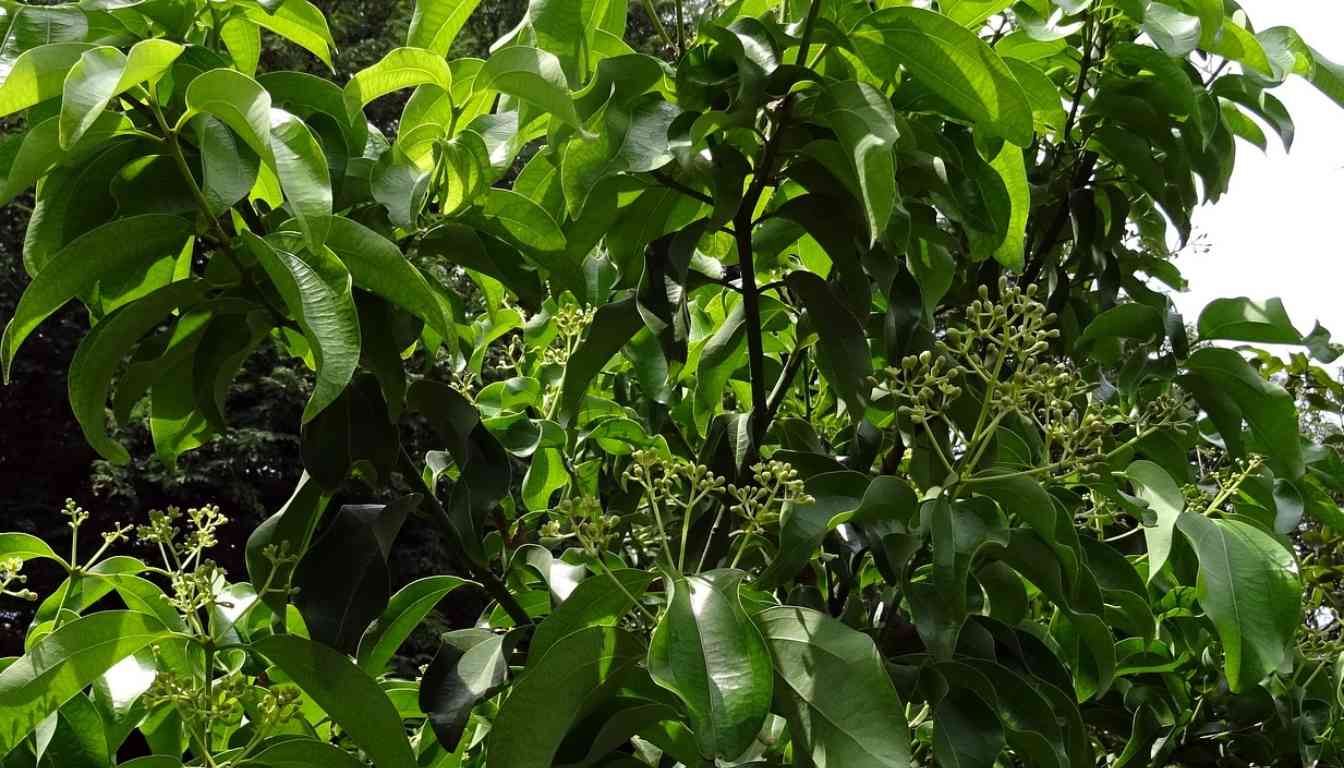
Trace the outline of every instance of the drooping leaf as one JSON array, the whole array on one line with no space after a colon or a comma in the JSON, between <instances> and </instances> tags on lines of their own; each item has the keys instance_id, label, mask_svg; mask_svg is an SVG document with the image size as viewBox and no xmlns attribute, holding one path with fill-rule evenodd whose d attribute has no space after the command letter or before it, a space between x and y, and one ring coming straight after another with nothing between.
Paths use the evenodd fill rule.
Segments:
<instances>
[{"instance_id":1,"label":"drooping leaf","mask_svg":"<svg viewBox=\"0 0 1344 768\"><path fill-rule=\"evenodd\" d=\"M360 639L357 656L359 666L372 674L379 673L411 633L447 595L459 587L471 583L458 577L445 575L427 577L411 582L392 596L382 614L369 625Z\"/></svg>"},{"instance_id":2,"label":"drooping leaf","mask_svg":"<svg viewBox=\"0 0 1344 768\"><path fill-rule=\"evenodd\" d=\"M1266 533L1247 523L1235 520L1212 519L1196 514L1182 514L1177 523L1194 548L1199 560L1197 595L1200 605L1212 621L1221 639L1228 685L1233 692L1244 692L1278 669L1292 647L1294 635L1301 620L1302 585L1293 555Z\"/></svg>"},{"instance_id":3,"label":"drooping leaf","mask_svg":"<svg viewBox=\"0 0 1344 768\"><path fill-rule=\"evenodd\" d=\"M317 358L317 382L302 416L306 424L335 400L350 382L359 361L360 333L357 312L351 292L351 273L329 249L305 252L303 257L246 232L243 239L275 285L290 311L300 322Z\"/></svg>"},{"instance_id":4,"label":"drooping leaf","mask_svg":"<svg viewBox=\"0 0 1344 768\"><path fill-rule=\"evenodd\" d=\"M450 91L452 86L452 72L444 56L421 48L403 47L392 50L376 63L356 73L346 85L344 91L344 101L352 120L359 119L364 106L380 97L398 90L425 85L435 86L445 92Z\"/></svg>"},{"instance_id":5,"label":"drooping leaf","mask_svg":"<svg viewBox=\"0 0 1344 768\"><path fill-rule=\"evenodd\" d=\"M755 616L772 654L780 712L789 722L796 752L809 756L814 763L859 768L903 768L911 762L910 742L903 704L886 673L882 661L870 638L817 611L793 606L777 606Z\"/></svg>"},{"instance_id":6,"label":"drooping leaf","mask_svg":"<svg viewBox=\"0 0 1344 768\"><path fill-rule=\"evenodd\" d=\"M439 742L445 749L456 750L474 707L481 701L500 692L508 678L508 656L514 644L508 636L482 627L448 632L443 638L443 643L426 672L420 688L419 704L426 714Z\"/></svg>"},{"instance_id":7,"label":"drooping leaf","mask_svg":"<svg viewBox=\"0 0 1344 768\"><path fill-rule=\"evenodd\" d=\"M536 630L529 645L529 663L543 658L548 650L565 637L581 629L594 626L615 626L624 615L634 608L631 597L640 598L655 577L649 572L629 569L612 571L613 578L619 582L619 586L613 582L611 577L602 576L586 579L578 585Z\"/></svg>"},{"instance_id":8,"label":"drooping leaf","mask_svg":"<svg viewBox=\"0 0 1344 768\"><path fill-rule=\"evenodd\" d=\"M416 762L404 733L401 719L392 703L376 682L344 655L319 643L292 635L273 635L255 642L252 647L272 662L322 708L372 760L376 768L415 768Z\"/></svg>"},{"instance_id":9,"label":"drooping leaf","mask_svg":"<svg viewBox=\"0 0 1344 768\"><path fill-rule=\"evenodd\" d=\"M1148 552L1148 580L1155 578L1165 564L1171 552L1174 530L1185 506L1185 499L1179 487L1166 471L1156 464L1143 460L1132 463L1126 470L1126 475L1134 484L1137 497L1147 503L1155 518L1154 525L1144 524L1143 530Z\"/></svg>"},{"instance_id":10,"label":"drooping leaf","mask_svg":"<svg viewBox=\"0 0 1344 768\"><path fill-rule=\"evenodd\" d=\"M1211 301L1200 314L1197 327L1200 339L1213 340L1217 339L1257 343L1288 344L1303 344L1303 338L1293 325L1280 299L1273 298L1263 302L1257 302L1245 297L1234 298L1222 298Z\"/></svg>"},{"instance_id":11,"label":"drooping leaf","mask_svg":"<svg viewBox=\"0 0 1344 768\"><path fill-rule=\"evenodd\" d=\"M151 264L164 259L175 259L192 236L194 227L186 219L164 214L142 214L112 221L76 239L56 253L24 292L0 342L0 356L7 383L14 356L28 335L44 320L71 299L86 294L102 281L112 282L127 279ZM90 254L97 254L97 259L90 259Z\"/></svg>"},{"instance_id":12,"label":"drooping leaf","mask_svg":"<svg viewBox=\"0 0 1344 768\"><path fill-rule=\"evenodd\" d=\"M577 113L566 76L557 57L546 50L524 46L510 46L496 52L488 59L475 80L474 91L478 93L491 90L511 95L528 102L549 113L581 132L585 129Z\"/></svg>"},{"instance_id":13,"label":"drooping leaf","mask_svg":"<svg viewBox=\"0 0 1344 768\"><path fill-rule=\"evenodd\" d=\"M148 39L135 44L126 55L111 46L102 46L85 52L67 75L63 85L60 120L60 142L62 147L68 148L78 141L114 98L137 84L148 82L152 86L165 73L184 48L178 44L164 39Z\"/></svg>"},{"instance_id":14,"label":"drooping leaf","mask_svg":"<svg viewBox=\"0 0 1344 768\"><path fill-rule=\"evenodd\" d=\"M447 55L457 35L478 4L480 0L417 0L408 31L406 45L428 50L440 56Z\"/></svg>"}]
</instances>

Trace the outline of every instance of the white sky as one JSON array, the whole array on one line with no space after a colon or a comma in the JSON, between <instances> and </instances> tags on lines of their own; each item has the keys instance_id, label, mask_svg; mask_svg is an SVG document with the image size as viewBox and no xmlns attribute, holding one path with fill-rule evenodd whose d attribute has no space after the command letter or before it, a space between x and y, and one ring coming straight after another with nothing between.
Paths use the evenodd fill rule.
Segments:
<instances>
[{"instance_id":1,"label":"white sky","mask_svg":"<svg viewBox=\"0 0 1344 768\"><path fill-rule=\"evenodd\" d=\"M1202 253L1189 249L1175 261L1190 284L1189 292L1175 296L1176 304L1189 323L1211 299L1246 295L1257 300L1280 296L1299 331L1308 333L1317 319L1334 333L1336 341L1344 340L1344 172L1344 111L1304 80L1296 77L1272 92L1283 101L1296 122L1297 134L1291 153L1285 155L1276 135L1267 129L1269 154L1238 139L1237 161L1229 192L1217 203L1199 209L1193 219L1196 232L1205 234L1208 250ZM1339 0L1239 0L1257 30L1285 24L1296 29L1308 43L1333 61L1344 62L1344 3Z\"/></svg>"}]
</instances>

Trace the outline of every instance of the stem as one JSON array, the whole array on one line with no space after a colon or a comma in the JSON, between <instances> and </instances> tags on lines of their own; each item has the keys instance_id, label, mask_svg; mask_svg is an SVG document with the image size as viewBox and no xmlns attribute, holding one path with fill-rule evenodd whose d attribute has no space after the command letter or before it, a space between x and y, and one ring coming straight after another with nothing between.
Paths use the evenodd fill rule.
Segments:
<instances>
[{"instance_id":1,"label":"stem","mask_svg":"<svg viewBox=\"0 0 1344 768\"><path fill-rule=\"evenodd\" d=\"M652 623L656 625L658 621L657 616L650 611L641 604L638 598L629 592L625 586L614 574L607 565L604 560L600 551L594 550L592 553L597 561L602 571L615 585L620 592L631 601L634 606Z\"/></svg>"},{"instance_id":2,"label":"stem","mask_svg":"<svg viewBox=\"0 0 1344 768\"><path fill-rule=\"evenodd\" d=\"M683 0L675 0L676 41L676 47L678 59L684 56L685 51L684 44L684 23Z\"/></svg>"},{"instance_id":3,"label":"stem","mask_svg":"<svg viewBox=\"0 0 1344 768\"><path fill-rule=\"evenodd\" d=\"M666 45L676 47L676 43L669 34L662 22L655 8L652 0L642 0L643 7L653 26L657 34L662 38Z\"/></svg>"},{"instance_id":4,"label":"stem","mask_svg":"<svg viewBox=\"0 0 1344 768\"><path fill-rule=\"evenodd\" d=\"M716 514L714 522L708 534L705 545L697 564L696 573L703 572L706 558L712 545L714 536L722 521L727 504L721 501L719 510Z\"/></svg>"},{"instance_id":5,"label":"stem","mask_svg":"<svg viewBox=\"0 0 1344 768\"><path fill-rule=\"evenodd\" d=\"M447 511L438 499L434 489L426 487L426 497L433 512L433 520L445 535L453 555L459 566L481 583L489 595L507 612L517 627L530 625L534 622L503 583L488 567L479 566L466 556ZM417 470L413 461L403 448L400 453L399 462L407 478L420 478L421 474Z\"/></svg>"},{"instance_id":6,"label":"stem","mask_svg":"<svg viewBox=\"0 0 1344 768\"><path fill-rule=\"evenodd\" d=\"M769 397L765 416L767 424L773 421L779 410L797 372L802 366L807 354L805 348L795 351L789 358L782 373Z\"/></svg>"}]
</instances>

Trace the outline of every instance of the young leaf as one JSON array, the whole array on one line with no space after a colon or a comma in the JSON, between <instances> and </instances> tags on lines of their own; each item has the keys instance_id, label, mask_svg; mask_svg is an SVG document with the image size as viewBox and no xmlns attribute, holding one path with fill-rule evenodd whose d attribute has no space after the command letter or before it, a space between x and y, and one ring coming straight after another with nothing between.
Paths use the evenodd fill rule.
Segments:
<instances>
[{"instance_id":1,"label":"young leaf","mask_svg":"<svg viewBox=\"0 0 1344 768\"><path fill-rule=\"evenodd\" d=\"M417 0L408 31L406 45L426 49L440 56L446 56L459 32L481 0Z\"/></svg>"},{"instance_id":2,"label":"young leaf","mask_svg":"<svg viewBox=\"0 0 1344 768\"><path fill-rule=\"evenodd\" d=\"M42 45L23 52L14 61L12 67L0 83L0 117L4 117L60 95L67 73L93 45L82 43L65 42Z\"/></svg>"},{"instance_id":3,"label":"young leaf","mask_svg":"<svg viewBox=\"0 0 1344 768\"><path fill-rule=\"evenodd\" d=\"M1175 527L1185 507L1185 500L1180 488L1167 472L1158 465L1148 461L1135 461L1126 470L1126 474L1135 486L1136 495L1148 504L1156 519L1156 523L1150 526L1144 523L1143 530L1148 553L1148 582L1152 581L1162 569L1170 555Z\"/></svg>"},{"instance_id":4,"label":"young leaf","mask_svg":"<svg viewBox=\"0 0 1344 768\"><path fill-rule=\"evenodd\" d=\"M344 100L352 121L362 119L362 110L365 105L382 96L398 90L424 85L433 85L445 92L450 91L452 84L452 73L443 55L419 48L404 47L392 50L376 63L354 75L344 89Z\"/></svg>"},{"instance_id":5,"label":"young leaf","mask_svg":"<svg viewBox=\"0 0 1344 768\"><path fill-rule=\"evenodd\" d=\"M334 69L330 50L335 47L325 14L309 0L279 0L279 2L260 3L266 8L250 5L244 6L244 16L256 25L269 30L299 45L312 53L325 63L329 69Z\"/></svg>"},{"instance_id":6,"label":"young leaf","mask_svg":"<svg viewBox=\"0 0 1344 768\"><path fill-rule=\"evenodd\" d=\"M488 59L475 80L474 92L479 93L493 90L518 97L553 115L582 133L585 129L577 113L567 80L558 58L544 50L523 46L511 46L496 52Z\"/></svg>"},{"instance_id":7,"label":"young leaf","mask_svg":"<svg viewBox=\"0 0 1344 768\"><path fill-rule=\"evenodd\" d=\"M133 86L147 82L152 87L183 51L182 45L161 39L142 40L130 49L129 54L123 54L116 48L104 46L87 51L68 73L64 82L60 118L60 143L63 148L68 148L78 141L113 99Z\"/></svg>"},{"instance_id":8,"label":"young leaf","mask_svg":"<svg viewBox=\"0 0 1344 768\"><path fill-rule=\"evenodd\" d=\"M331 226L332 212L332 192L327 160L320 143L303 121L282 109L271 108L270 113L269 144L274 167L289 208L295 216L311 250L320 250L326 240Z\"/></svg>"},{"instance_id":9,"label":"young leaf","mask_svg":"<svg viewBox=\"0 0 1344 768\"><path fill-rule=\"evenodd\" d=\"M769 652L757 626L750 619L737 592L745 574L737 571L717 571L699 575L669 579L669 605L654 631L649 648L648 667L654 682L676 695L685 706L703 758L738 758L752 744L769 711L773 685Z\"/></svg>"},{"instance_id":10,"label":"young leaf","mask_svg":"<svg viewBox=\"0 0 1344 768\"><path fill-rule=\"evenodd\" d=\"M344 655L318 643L293 635L274 635L255 642L252 648L273 662L329 715L371 759L376 768L415 768L416 762L404 733L401 717L377 683Z\"/></svg>"}]
</instances>

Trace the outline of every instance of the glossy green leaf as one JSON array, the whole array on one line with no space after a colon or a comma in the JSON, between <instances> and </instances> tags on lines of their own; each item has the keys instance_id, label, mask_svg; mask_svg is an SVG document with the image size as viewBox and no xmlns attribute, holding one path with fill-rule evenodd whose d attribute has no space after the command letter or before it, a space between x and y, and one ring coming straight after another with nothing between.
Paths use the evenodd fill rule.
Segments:
<instances>
[{"instance_id":1,"label":"glossy green leaf","mask_svg":"<svg viewBox=\"0 0 1344 768\"><path fill-rule=\"evenodd\" d=\"M444 635L441 647L426 671L420 689L419 704L426 714L439 742L445 749L456 750L473 709L479 702L496 694L502 689L508 678L508 656L514 644L507 635L480 627L451 632Z\"/></svg>"},{"instance_id":2,"label":"glossy green leaf","mask_svg":"<svg viewBox=\"0 0 1344 768\"><path fill-rule=\"evenodd\" d=\"M1257 302L1245 297L1233 298L1222 298L1211 301L1200 314L1198 321L1198 333L1202 340L1223 340L1278 344L1303 344L1303 338L1293 325L1280 299L1272 298L1264 302Z\"/></svg>"},{"instance_id":3,"label":"glossy green leaf","mask_svg":"<svg viewBox=\"0 0 1344 768\"><path fill-rule=\"evenodd\" d=\"M280 109L272 108L270 112L269 144L274 167L289 208L298 222L310 249L320 249L327 238L331 225L333 199L327 160L320 143L309 127L300 119Z\"/></svg>"},{"instance_id":4,"label":"glossy green leaf","mask_svg":"<svg viewBox=\"0 0 1344 768\"><path fill-rule=\"evenodd\" d=\"M441 601L457 588L472 583L454 576L430 576L412 582L399 590L392 596L382 614L369 625L360 640L357 656L359 666L372 674L377 674L392 658L400 646Z\"/></svg>"},{"instance_id":5,"label":"glossy green leaf","mask_svg":"<svg viewBox=\"0 0 1344 768\"><path fill-rule=\"evenodd\" d=\"M1029 145L1033 134L1031 107L1021 87L998 55L974 34L947 17L926 9L899 7L879 10L864 19L854 31L852 39L868 66L876 69L886 79L894 79L896 64L906 67L915 78L965 115L1018 146Z\"/></svg>"},{"instance_id":6,"label":"glossy green leaf","mask_svg":"<svg viewBox=\"0 0 1344 768\"><path fill-rule=\"evenodd\" d=\"M317 358L317 381L302 416L306 424L335 400L350 382L359 361L360 333L357 313L351 293L351 274L337 257L325 248L317 253L308 252L302 257L287 250L276 248L266 241L247 233L244 239L279 291L290 311L300 322Z\"/></svg>"},{"instance_id":7,"label":"glossy green leaf","mask_svg":"<svg viewBox=\"0 0 1344 768\"><path fill-rule=\"evenodd\" d=\"M44 719L118 662L151 644L168 638L170 633L157 619L143 613L113 610L95 613L69 622L45 637L25 655L0 672L0 710L5 714L0 719L0 753L7 753L23 739Z\"/></svg>"},{"instance_id":8,"label":"glossy green leaf","mask_svg":"<svg viewBox=\"0 0 1344 768\"><path fill-rule=\"evenodd\" d=\"M357 119L365 105L380 97L399 90L424 85L434 85L446 93L452 88L452 74L448 64L442 55L421 48L403 47L392 50L376 63L356 73L346 85L344 91L344 100L352 120Z\"/></svg>"},{"instance_id":9,"label":"glossy green leaf","mask_svg":"<svg viewBox=\"0 0 1344 768\"><path fill-rule=\"evenodd\" d=\"M329 69L334 69L331 56L334 43L325 15L317 6L307 0L281 0L268 4L266 8L258 6L244 6L244 14L248 20L295 43L311 52L326 64Z\"/></svg>"},{"instance_id":10,"label":"glossy green leaf","mask_svg":"<svg viewBox=\"0 0 1344 768\"><path fill-rule=\"evenodd\" d=\"M406 46L426 49L440 56L446 56L461 29L481 0L417 0L408 31Z\"/></svg>"},{"instance_id":11,"label":"glossy green leaf","mask_svg":"<svg viewBox=\"0 0 1344 768\"><path fill-rule=\"evenodd\" d=\"M418 317L442 336L451 337L454 332L438 300L423 274L406 258L395 244L360 223L338 215L332 219L328 245L349 270L354 286L376 294Z\"/></svg>"},{"instance_id":12,"label":"glossy green leaf","mask_svg":"<svg viewBox=\"0 0 1344 768\"><path fill-rule=\"evenodd\" d=\"M1298 413L1292 398L1282 387L1263 379L1234 349L1206 348L1194 352L1186 362L1187 374L1181 377L1182 383L1208 411L1213 403L1227 415L1220 421L1220 415L1211 413L1231 451L1237 455L1241 443L1240 426L1243 419L1267 452L1276 472L1289 479L1300 478L1305 470L1298 429Z\"/></svg>"},{"instance_id":13,"label":"glossy green leaf","mask_svg":"<svg viewBox=\"0 0 1344 768\"><path fill-rule=\"evenodd\" d=\"M749 618L738 592L745 574L738 571L717 571L694 576L678 576L667 583L670 594L667 608L654 631L649 648L648 667L654 681L677 696L686 708L703 757L735 758L743 753L753 742L769 711L773 685L769 652L759 629Z\"/></svg>"},{"instance_id":14,"label":"glossy green leaf","mask_svg":"<svg viewBox=\"0 0 1344 768\"><path fill-rule=\"evenodd\" d=\"M282 508L262 522L248 538L245 549L245 563L248 575L263 600L276 614L283 614L285 605L289 599L289 590L295 563L292 559L278 566L267 554L267 548L272 547L292 558L301 558L308 548L319 521L330 499L305 471L301 476L293 492Z\"/></svg>"},{"instance_id":15,"label":"glossy green leaf","mask_svg":"<svg viewBox=\"0 0 1344 768\"><path fill-rule=\"evenodd\" d=\"M895 116L888 98L868 84L853 82L839 82L825 88L818 105L818 116L825 120L849 154L861 190L871 245L886 235L888 225L897 204L897 193L895 181L895 147L900 138Z\"/></svg>"},{"instance_id":16,"label":"glossy green leaf","mask_svg":"<svg viewBox=\"0 0 1344 768\"><path fill-rule=\"evenodd\" d=\"M94 123L113 98L138 84L148 82L152 87L182 52L182 46L167 40L151 39L139 42L131 48L128 54L123 54L116 48L104 46L87 51L68 73L63 85L60 119L60 144L65 148L72 146Z\"/></svg>"},{"instance_id":17,"label":"glossy green leaf","mask_svg":"<svg viewBox=\"0 0 1344 768\"><path fill-rule=\"evenodd\" d=\"M486 742L491 761L514 768L550 768L560 744L582 711L595 705L611 693L611 687L622 674L635 666L644 655L639 640L622 630L598 626L579 630L557 642L515 682L499 710Z\"/></svg>"},{"instance_id":18,"label":"glossy green leaf","mask_svg":"<svg viewBox=\"0 0 1344 768\"><path fill-rule=\"evenodd\" d=\"M545 656L551 647L572 633L594 626L616 626L623 617L636 607L630 598L639 598L653 581L654 576L649 572L631 569L620 569L612 572L612 576L600 575L583 580L535 631L529 646L529 665Z\"/></svg>"},{"instance_id":19,"label":"glossy green leaf","mask_svg":"<svg viewBox=\"0 0 1344 768\"><path fill-rule=\"evenodd\" d=\"M1173 532L1185 507L1185 498L1180 488L1167 472L1155 463L1140 460L1133 463L1126 469L1126 475L1134 485L1137 497L1147 503L1156 520L1152 525L1144 524L1143 531L1148 553L1148 578L1150 582L1159 574L1171 553Z\"/></svg>"},{"instance_id":20,"label":"glossy green leaf","mask_svg":"<svg viewBox=\"0 0 1344 768\"><path fill-rule=\"evenodd\" d=\"M1199 559L1199 576L1197 595L1200 605L1215 625L1222 645L1228 685L1234 693L1245 691L1278 669L1291 650L1294 636L1301 621L1302 586L1294 556L1268 534L1244 522L1233 520L1214 520L1195 514L1182 514L1177 525L1190 541Z\"/></svg>"},{"instance_id":21,"label":"glossy green leaf","mask_svg":"<svg viewBox=\"0 0 1344 768\"><path fill-rule=\"evenodd\" d=\"M289 737L264 744L248 757L242 765L272 768L359 768L365 764L349 752L331 744L313 739Z\"/></svg>"},{"instance_id":22,"label":"glossy green leaf","mask_svg":"<svg viewBox=\"0 0 1344 768\"><path fill-rule=\"evenodd\" d=\"M564 427L573 424L591 382L624 345L644 326L634 299L630 297L599 307L585 337L569 360L564 373L556 416L557 421Z\"/></svg>"},{"instance_id":23,"label":"glossy green leaf","mask_svg":"<svg viewBox=\"0 0 1344 768\"><path fill-rule=\"evenodd\" d=\"M594 134L591 138L577 137L564 146L561 164L561 184L570 216L576 218L580 215L597 185L608 177L620 173L637 173L655 170L672 160L668 132L672 122L681 112L675 105L656 97L650 97L638 101L628 107L610 106L597 114Z\"/></svg>"},{"instance_id":24,"label":"glossy green leaf","mask_svg":"<svg viewBox=\"0 0 1344 768\"><path fill-rule=\"evenodd\" d=\"M828 362L828 370L834 374L833 386L847 404L850 418L855 419L862 417L868 394L865 388L872 364L863 323L842 304L826 281L811 272L795 271L786 278L789 287L798 294L812 319L813 326L820 337L819 349Z\"/></svg>"},{"instance_id":25,"label":"glossy green leaf","mask_svg":"<svg viewBox=\"0 0 1344 768\"><path fill-rule=\"evenodd\" d=\"M376 768L415 768L416 762L404 734L401 718L378 684L344 655L313 641L291 635L275 635L256 641L252 647L278 667L321 707L371 759Z\"/></svg>"},{"instance_id":26,"label":"glossy green leaf","mask_svg":"<svg viewBox=\"0 0 1344 768\"><path fill-rule=\"evenodd\" d=\"M175 216L160 214L144 214L115 220L77 238L59 251L26 289L0 341L0 357L7 382L15 354L26 339L38 325L72 298L84 295L101 282L124 280L153 263L175 258L194 234L191 222Z\"/></svg>"},{"instance_id":27,"label":"glossy green leaf","mask_svg":"<svg viewBox=\"0 0 1344 768\"><path fill-rule=\"evenodd\" d=\"M780 713L789 721L796 753L809 756L814 763L859 768L903 768L911 764L910 740L904 705L886 673L883 662L869 637L818 611L790 606L777 606L758 614L755 620L764 635L772 655Z\"/></svg>"},{"instance_id":28,"label":"glossy green leaf","mask_svg":"<svg viewBox=\"0 0 1344 768\"><path fill-rule=\"evenodd\" d=\"M62 42L42 45L23 52L14 61L6 76L0 82L0 117L9 115L60 95L68 72L92 46L84 43Z\"/></svg>"},{"instance_id":29,"label":"glossy green leaf","mask_svg":"<svg viewBox=\"0 0 1344 768\"><path fill-rule=\"evenodd\" d=\"M578 115L565 73L558 58L548 51L525 46L510 46L496 52L488 59L475 80L474 92L495 91L515 96L553 115L583 133L584 127Z\"/></svg>"},{"instance_id":30,"label":"glossy green leaf","mask_svg":"<svg viewBox=\"0 0 1344 768\"><path fill-rule=\"evenodd\" d=\"M233 129L258 156L273 166L274 158L271 148L271 99L269 93L258 83L250 77L231 69L214 69L195 77L187 87L185 97L188 111L183 120L201 113L212 115Z\"/></svg>"}]
</instances>

